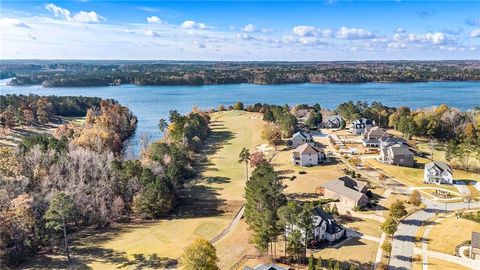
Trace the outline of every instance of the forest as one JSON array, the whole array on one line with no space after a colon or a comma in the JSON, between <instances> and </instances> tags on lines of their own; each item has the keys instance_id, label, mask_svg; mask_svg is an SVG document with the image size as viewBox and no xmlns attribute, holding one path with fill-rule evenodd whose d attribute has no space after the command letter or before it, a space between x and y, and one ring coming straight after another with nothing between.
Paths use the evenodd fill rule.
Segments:
<instances>
[{"instance_id":1,"label":"forest","mask_svg":"<svg viewBox=\"0 0 480 270\"><path fill-rule=\"evenodd\" d=\"M194 62L142 61L106 61L102 63L95 61L37 61L33 62L13 60L3 62L0 66L0 72L3 78L14 78L10 81L10 85L25 85L40 84L46 87L78 87L103 86L125 84L148 85L194 85L244 83L267 84L294 83L352 83L375 82L409 82L432 81L480 81L480 61L388 61L350 62Z\"/></svg>"},{"instance_id":2,"label":"forest","mask_svg":"<svg viewBox=\"0 0 480 270\"><path fill-rule=\"evenodd\" d=\"M171 212L182 200L185 180L195 176L193 166L194 158L202 143L210 133L208 115L202 112L193 112L183 116L173 110L168 120L160 120L159 128L166 129L165 139L144 146L139 160L125 160L122 154L123 142L135 131L137 120L127 107L122 106L115 101L98 99L91 99L92 107L80 106L87 118L83 124L68 123L57 128L53 136L41 135L24 138L16 148L0 147L0 268L7 266L16 266L40 251L63 250L69 258L68 236L72 233L87 227L100 228L109 228L112 223L140 219L158 218ZM56 112L60 111L57 105L67 103L76 109L76 97L10 96L2 97L5 102L3 114L8 110L16 111L29 103L37 104L40 99ZM82 101L88 103L79 96L78 102ZM36 119L38 110L33 113Z\"/></svg>"}]
</instances>

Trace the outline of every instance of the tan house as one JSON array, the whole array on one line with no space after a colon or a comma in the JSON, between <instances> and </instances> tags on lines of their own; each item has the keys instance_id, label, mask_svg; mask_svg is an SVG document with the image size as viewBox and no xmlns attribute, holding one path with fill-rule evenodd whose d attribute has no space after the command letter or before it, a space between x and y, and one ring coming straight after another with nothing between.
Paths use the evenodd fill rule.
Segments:
<instances>
[{"instance_id":1,"label":"tan house","mask_svg":"<svg viewBox=\"0 0 480 270\"><path fill-rule=\"evenodd\" d=\"M338 200L339 200L339 203L347 207L351 207L352 208L357 207L361 208L367 205L369 201L367 196L365 195L367 191L367 184L363 182L354 180L354 179L345 176L334 180L331 180L321 185L319 189L321 195Z\"/></svg>"}]
</instances>

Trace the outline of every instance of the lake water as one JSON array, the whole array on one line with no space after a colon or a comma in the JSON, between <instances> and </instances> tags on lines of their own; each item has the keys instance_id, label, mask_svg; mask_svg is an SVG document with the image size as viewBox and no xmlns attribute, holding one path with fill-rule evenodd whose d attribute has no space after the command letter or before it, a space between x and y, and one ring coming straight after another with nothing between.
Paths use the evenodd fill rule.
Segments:
<instances>
[{"instance_id":1,"label":"lake water","mask_svg":"<svg viewBox=\"0 0 480 270\"><path fill-rule=\"evenodd\" d=\"M131 149L135 154L138 150L138 136L143 133L149 133L154 140L163 136L157 127L158 119L167 117L170 110L177 110L181 113L189 112L194 105L204 109L217 108L219 104L232 105L239 100L246 104L261 103L293 105L303 103L311 104L318 103L324 108L333 109L339 104L350 100L357 101L379 101L388 106L407 106L413 108L418 108L438 105L444 103L463 110L467 110L476 106L480 106L480 82L433 82L411 83L373 83L351 84L292 84L270 85L240 84L192 86L145 86L127 85L103 87L51 88L44 88L40 86L6 86L7 80L0 80L0 94L28 94L69 96L82 95L116 99L123 105L128 106L138 118L138 126L136 134L131 143Z\"/></svg>"}]
</instances>

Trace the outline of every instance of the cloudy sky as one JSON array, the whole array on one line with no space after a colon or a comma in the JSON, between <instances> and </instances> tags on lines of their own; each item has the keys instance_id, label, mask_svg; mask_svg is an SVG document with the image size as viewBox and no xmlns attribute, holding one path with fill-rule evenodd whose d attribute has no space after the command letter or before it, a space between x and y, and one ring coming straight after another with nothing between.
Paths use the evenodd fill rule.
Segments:
<instances>
[{"instance_id":1,"label":"cloudy sky","mask_svg":"<svg viewBox=\"0 0 480 270\"><path fill-rule=\"evenodd\" d=\"M150 59L181 60L364 60L399 59L480 59L480 1L383 1L345 1L335 0L298 2L280 1L247 2L223 1L113 1L80 0L76 1L44 1L2 0L0 24L0 59Z\"/></svg>"}]
</instances>

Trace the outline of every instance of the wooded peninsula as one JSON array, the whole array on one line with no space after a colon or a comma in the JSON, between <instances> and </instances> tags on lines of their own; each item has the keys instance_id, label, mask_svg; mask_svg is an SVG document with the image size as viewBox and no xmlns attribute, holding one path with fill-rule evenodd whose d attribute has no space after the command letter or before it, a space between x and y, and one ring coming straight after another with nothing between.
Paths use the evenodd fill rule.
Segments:
<instances>
[{"instance_id":1,"label":"wooded peninsula","mask_svg":"<svg viewBox=\"0 0 480 270\"><path fill-rule=\"evenodd\" d=\"M13 78L8 84L15 85L42 85L46 87L79 87L102 86L126 84L145 85L198 85L244 83L267 84L298 83L353 83L376 82L410 82L433 81L480 81L480 61L475 60L455 61L377 61L355 62L206 62L158 61L82 61L66 60L62 61L20 60L5 60L0 66L0 78Z\"/></svg>"}]
</instances>

